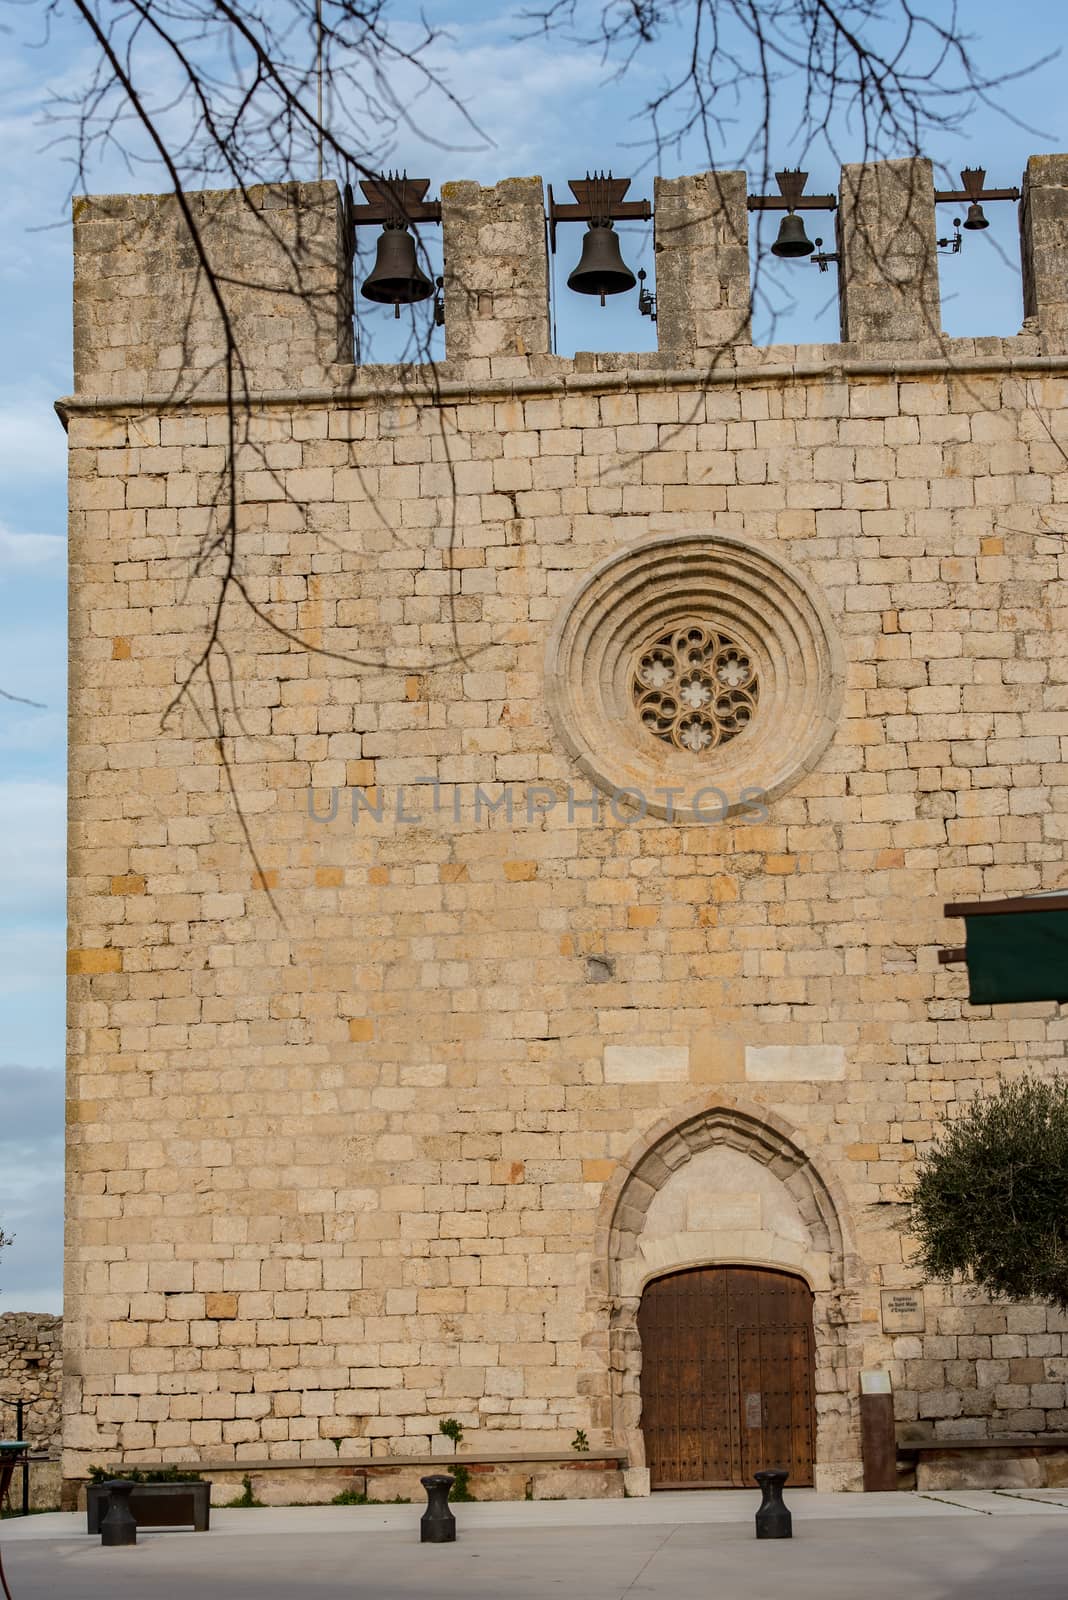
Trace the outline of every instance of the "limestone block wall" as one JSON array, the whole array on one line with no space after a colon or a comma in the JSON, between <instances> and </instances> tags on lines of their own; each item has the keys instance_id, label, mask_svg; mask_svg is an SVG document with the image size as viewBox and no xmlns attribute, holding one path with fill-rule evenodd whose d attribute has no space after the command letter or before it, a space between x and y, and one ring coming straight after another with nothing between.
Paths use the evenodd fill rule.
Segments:
<instances>
[{"instance_id":1,"label":"limestone block wall","mask_svg":"<svg viewBox=\"0 0 1068 1600\"><path fill-rule=\"evenodd\" d=\"M1064 886L1066 818L1065 366L1039 327L1014 340L948 341L929 351L734 346L712 373L684 346L647 358L472 354L433 375L334 368L332 388L292 386L255 403L238 469L241 598L226 602L221 752L207 682L162 720L210 625L219 570L190 571L213 506L226 417L219 404L83 391L70 399L72 606L70 1073L66 1471L100 1460L312 1460L427 1453L443 1416L504 1450L566 1449L576 1429L641 1461L640 1362L633 1317L645 1270L787 1252L818 1293L817 1482L859 1484L856 1397L862 1368L892 1370L902 1423L942 1434L1068 1427L1062 1328L1046 1310L990 1308L928 1287L921 1333L884 1332L883 1291L918 1287L899 1223L914 1161L944 1118L1002 1072L1059 1067L1067 1028L1054 1006L971 1009L960 973L937 965L945 901ZM721 758L649 730L639 663L666 630L716 623L760 679L753 728L733 741L786 773L773 796L713 798ZM592 700L556 694L548 665L577 605L589 606L570 657ZM631 764L653 753L671 804L634 798Z\"/></svg>"}]
</instances>

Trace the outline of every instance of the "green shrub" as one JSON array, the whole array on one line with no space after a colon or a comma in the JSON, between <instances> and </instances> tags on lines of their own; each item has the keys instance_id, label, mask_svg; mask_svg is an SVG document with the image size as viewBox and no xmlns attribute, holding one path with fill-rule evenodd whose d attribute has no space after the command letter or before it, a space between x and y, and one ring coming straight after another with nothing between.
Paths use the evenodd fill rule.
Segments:
<instances>
[{"instance_id":1,"label":"green shrub","mask_svg":"<svg viewBox=\"0 0 1068 1600\"><path fill-rule=\"evenodd\" d=\"M348 1505L364 1505L369 1503L366 1493L357 1491L353 1489L345 1489L331 1499L330 1504L339 1506Z\"/></svg>"},{"instance_id":2,"label":"green shrub","mask_svg":"<svg viewBox=\"0 0 1068 1600\"><path fill-rule=\"evenodd\" d=\"M93 1465L88 1468L89 1479L94 1485L120 1478L124 1481L139 1483L180 1483L204 1481L200 1473L178 1467L142 1471L136 1468L117 1468L113 1470Z\"/></svg>"},{"instance_id":3,"label":"green shrub","mask_svg":"<svg viewBox=\"0 0 1068 1600\"><path fill-rule=\"evenodd\" d=\"M1042 1300L1064 1311L1068 1308L1068 1082L1024 1078L1010 1083L1000 1079L997 1091L977 1099L943 1131L934 1148L918 1164L918 1176L910 1198L907 1226L919 1245L915 1262L930 1279L948 1281L959 1275L990 1295L1014 1301Z\"/></svg>"},{"instance_id":4,"label":"green shrub","mask_svg":"<svg viewBox=\"0 0 1068 1600\"><path fill-rule=\"evenodd\" d=\"M449 1495L450 1502L474 1502L475 1497L470 1491L470 1473L468 1468L462 1465L452 1464L449 1469L455 1481Z\"/></svg>"},{"instance_id":5,"label":"green shrub","mask_svg":"<svg viewBox=\"0 0 1068 1600\"><path fill-rule=\"evenodd\" d=\"M226 1508L245 1508L260 1507L264 1505L254 1495L251 1477L246 1474L242 1479L243 1494L225 1503Z\"/></svg>"},{"instance_id":6,"label":"green shrub","mask_svg":"<svg viewBox=\"0 0 1068 1600\"><path fill-rule=\"evenodd\" d=\"M458 1448L464 1436L463 1426L456 1418L450 1418L439 1421L439 1432L453 1441Z\"/></svg>"}]
</instances>

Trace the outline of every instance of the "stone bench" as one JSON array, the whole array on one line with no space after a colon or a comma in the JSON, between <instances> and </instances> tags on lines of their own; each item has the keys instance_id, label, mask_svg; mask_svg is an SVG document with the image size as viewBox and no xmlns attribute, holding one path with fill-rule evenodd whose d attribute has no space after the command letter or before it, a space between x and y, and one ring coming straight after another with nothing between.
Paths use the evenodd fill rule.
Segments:
<instances>
[{"instance_id":1,"label":"stone bench","mask_svg":"<svg viewBox=\"0 0 1068 1600\"><path fill-rule=\"evenodd\" d=\"M897 1443L897 1457L915 1465L917 1489L1060 1487L1068 1486L1068 1434L1049 1434L1030 1436L1006 1434L979 1439L940 1439L901 1441Z\"/></svg>"},{"instance_id":2,"label":"stone bench","mask_svg":"<svg viewBox=\"0 0 1068 1600\"><path fill-rule=\"evenodd\" d=\"M176 1469L194 1471L210 1481L216 1506L240 1494L243 1476L252 1476L255 1498L268 1505L329 1503L339 1492L365 1493L369 1501L389 1501L402 1497L420 1503L426 1495L418 1480L429 1471L451 1472L458 1465L468 1470L470 1491L478 1499L614 1498L624 1495L624 1472L630 1464L626 1451L466 1452L382 1456L356 1459L331 1457L276 1459L164 1461L125 1463L146 1470ZM111 1463L107 1472L121 1478L125 1468Z\"/></svg>"}]
</instances>

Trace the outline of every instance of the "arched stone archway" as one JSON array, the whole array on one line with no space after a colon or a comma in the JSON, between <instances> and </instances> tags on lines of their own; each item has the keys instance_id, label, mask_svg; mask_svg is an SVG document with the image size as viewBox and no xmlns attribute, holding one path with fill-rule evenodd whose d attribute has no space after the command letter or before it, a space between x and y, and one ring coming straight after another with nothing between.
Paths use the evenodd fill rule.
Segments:
<instances>
[{"instance_id":1,"label":"arched stone archway","mask_svg":"<svg viewBox=\"0 0 1068 1600\"><path fill-rule=\"evenodd\" d=\"M855 1416L862 1330L859 1321L860 1265L848 1244L845 1208L832 1183L818 1171L787 1123L766 1108L723 1098L693 1102L649 1131L618 1167L602 1198L595 1243L592 1289L608 1316L608 1360L613 1435L636 1467L645 1463L641 1428L641 1352L637 1317L644 1284L673 1270L707 1263L774 1267L800 1275L813 1291L817 1402L816 1485L822 1488L859 1487L860 1458Z\"/></svg>"}]
</instances>

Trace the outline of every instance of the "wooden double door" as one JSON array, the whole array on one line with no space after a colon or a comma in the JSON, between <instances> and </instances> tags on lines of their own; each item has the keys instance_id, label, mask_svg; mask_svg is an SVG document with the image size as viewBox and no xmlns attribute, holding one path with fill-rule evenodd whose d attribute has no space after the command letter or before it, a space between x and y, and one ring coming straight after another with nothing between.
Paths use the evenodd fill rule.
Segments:
<instances>
[{"instance_id":1,"label":"wooden double door","mask_svg":"<svg viewBox=\"0 0 1068 1600\"><path fill-rule=\"evenodd\" d=\"M812 1485L814 1450L814 1379L812 1293L800 1278L768 1269L718 1266L676 1272L647 1284L640 1307L642 1427L652 1488L753 1487L753 1473L764 1468L786 1467L791 1485Z\"/></svg>"}]
</instances>

